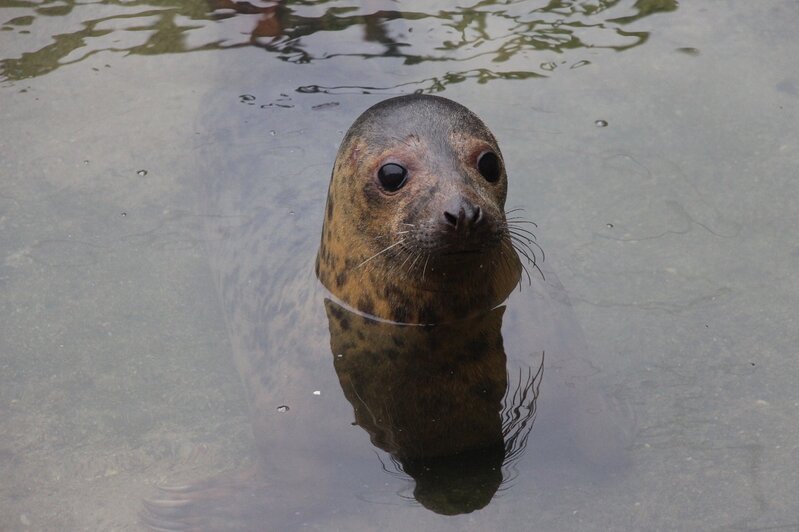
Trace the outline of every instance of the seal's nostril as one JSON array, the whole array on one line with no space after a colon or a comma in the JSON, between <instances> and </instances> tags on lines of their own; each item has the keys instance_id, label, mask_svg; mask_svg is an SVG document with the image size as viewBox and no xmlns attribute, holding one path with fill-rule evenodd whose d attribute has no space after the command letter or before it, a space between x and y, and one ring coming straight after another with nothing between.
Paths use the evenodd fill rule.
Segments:
<instances>
[{"instance_id":1,"label":"seal's nostril","mask_svg":"<svg viewBox=\"0 0 799 532\"><path fill-rule=\"evenodd\" d=\"M484 222L485 218L482 209L465 198L460 197L455 200L444 210L442 222L444 226L459 232L466 231L476 228Z\"/></svg>"},{"instance_id":2,"label":"seal's nostril","mask_svg":"<svg viewBox=\"0 0 799 532\"><path fill-rule=\"evenodd\" d=\"M479 226L484 220L482 209L478 206L476 206L473 214L471 218L471 222L473 227Z\"/></svg>"}]
</instances>

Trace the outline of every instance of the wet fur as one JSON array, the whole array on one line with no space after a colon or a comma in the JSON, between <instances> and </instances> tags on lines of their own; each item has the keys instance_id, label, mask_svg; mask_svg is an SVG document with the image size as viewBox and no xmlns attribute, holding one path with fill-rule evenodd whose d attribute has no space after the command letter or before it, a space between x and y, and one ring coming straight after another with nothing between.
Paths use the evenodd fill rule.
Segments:
<instances>
[{"instance_id":1,"label":"wet fur","mask_svg":"<svg viewBox=\"0 0 799 532\"><path fill-rule=\"evenodd\" d=\"M349 306L378 317L401 323L433 323L463 318L486 311L503 301L519 280L521 268L503 210L508 186L503 162L499 181L490 184L477 170L478 155L489 150L502 157L495 138L479 118L463 106L441 97L412 95L390 99L373 106L357 119L343 141L332 173L316 270L321 283ZM440 220L449 203L462 197L481 208L486 222L458 241L447 235ZM376 180L378 168L389 162L400 163L408 169L408 183L394 194L383 191Z\"/></svg>"}]
</instances>

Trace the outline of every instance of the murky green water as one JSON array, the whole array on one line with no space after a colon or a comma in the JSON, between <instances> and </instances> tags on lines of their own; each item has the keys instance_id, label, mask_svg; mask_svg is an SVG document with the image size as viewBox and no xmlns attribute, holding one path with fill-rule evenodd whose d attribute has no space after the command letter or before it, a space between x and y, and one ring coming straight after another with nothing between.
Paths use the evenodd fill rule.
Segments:
<instances>
[{"instance_id":1,"label":"murky green water","mask_svg":"<svg viewBox=\"0 0 799 532\"><path fill-rule=\"evenodd\" d=\"M600 1L443 3L370 1L251 3L150 2L46 3L0 0L0 484L1 530L140 529L138 513L159 484L201 479L251 465L256 457L244 393L230 358L231 346L206 253L208 217L239 213L211 211L198 200L200 184L218 176L232 187L258 186L258 179L303 183L308 196L280 198L289 216L321 221L321 213L300 211L323 194L341 134L360 111L386 96L422 90L456 99L479 113L498 136L510 171L509 208L522 207L534 222L548 264L565 286L592 352L596 383L634 410L636 424L625 462L599 474L582 475L537 448L536 441L552 443L535 427L515 477L484 510L448 519L405 501L395 484L372 499L356 489L360 477L395 482L369 454L334 500L304 502L308 514L291 525L344 530L466 529L549 530L742 530L799 528L796 409L799 404L796 315L799 302L797 222L799 122L798 10L791 1L746 2Z\"/></svg>"}]
</instances>

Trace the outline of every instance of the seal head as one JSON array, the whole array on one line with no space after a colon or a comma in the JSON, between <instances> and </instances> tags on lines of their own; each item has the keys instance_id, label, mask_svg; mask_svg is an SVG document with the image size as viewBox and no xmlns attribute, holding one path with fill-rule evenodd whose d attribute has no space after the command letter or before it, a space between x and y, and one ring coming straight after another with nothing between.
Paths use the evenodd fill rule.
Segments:
<instances>
[{"instance_id":1,"label":"seal head","mask_svg":"<svg viewBox=\"0 0 799 532\"><path fill-rule=\"evenodd\" d=\"M339 150L330 182L322 238L316 265L317 277L331 293L358 312L400 323L431 324L461 319L488 311L503 301L520 279L521 265L510 238L504 207L507 191L507 177L502 156L494 136L479 118L463 106L445 98L427 95L408 95L382 101L365 111L349 129Z\"/></svg>"}]
</instances>

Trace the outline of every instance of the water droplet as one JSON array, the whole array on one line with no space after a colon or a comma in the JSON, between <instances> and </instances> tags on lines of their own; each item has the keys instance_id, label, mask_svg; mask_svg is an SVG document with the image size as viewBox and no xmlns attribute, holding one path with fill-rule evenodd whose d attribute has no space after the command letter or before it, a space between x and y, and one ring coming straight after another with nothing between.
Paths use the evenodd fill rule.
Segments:
<instances>
[{"instance_id":1,"label":"water droplet","mask_svg":"<svg viewBox=\"0 0 799 532\"><path fill-rule=\"evenodd\" d=\"M608 122L600 119L601 120L597 120L594 122L595 126L604 128L608 126Z\"/></svg>"},{"instance_id":2,"label":"water droplet","mask_svg":"<svg viewBox=\"0 0 799 532\"><path fill-rule=\"evenodd\" d=\"M271 136L275 136L276 135L276 131L274 130L270 130L269 133Z\"/></svg>"},{"instance_id":3,"label":"water droplet","mask_svg":"<svg viewBox=\"0 0 799 532\"><path fill-rule=\"evenodd\" d=\"M609 228L614 228L614 224L612 223L608 223L605 225Z\"/></svg>"},{"instance_id":4,"label":"water droplet","mask_svg":"<svg viewBox=\"0 0 799 532\"><path fill-rule=\"evenodd\" d=\"M148 171L144 169L140 169L142 170L138 170L137 173L140 176L146 176L148 173Z\"/></svg>"},{"instance_id":5,"label":"water droplet","mask_svg":"<svg viewBox=\"0 0 799 532\"><path fill-rule=\"evenodd\" d=\"M289 411L289 406L285 405L281 405L277 407L277 411L281 413L285 413L285 412Z\"/></svg>"},{"instance_id":6,"label":"water droplet","mask_svg":"<svg viewBox=\"0 0 799 532\"><path fill-rule=\"evenodd\" d=\"M85 160L84 159L83 164L87 165L91 163L90 162L87 158L87 160Z\"/></svg>"},{"instance_id":7,"label":"water droplet","mask_svg":"<svg viewBox=\"0 0 799 532\"><path fill-rule=\"evenodd\" d=\"M240 100L242 103L249 102L256 100L256 96L249 94L243 94L239 96Z\"/></svg>"},{"instance_id":8,"label":"water droplet","mask_svg":"<svg viewBox=\"0 0 799 532\"><path fill-rule=\"evenodd\" d=\"M317 390L316 390L312 392L314 396L319 396L321 395L321 391Z\"/></svg>"},{"instance_id":9,"label":"water droplet","mask_svg":"<svg viewBox=\"0 0 799 532\"><path fill-rule=\"evenodd\" d=\"M127 216L127 212L123 212L122 211L121 216L125 217Z\"/></svg>"},{"instance_id":10,"label":"water droplet","mask_svg":"<svg viewBox=\"0 0 799 532\"><path fill-rule=\"evenodd\" d=\"M540 68L544 70L550 71L554 71L557 66L556 63L552 62L544 62L546 63L541 63Z\"/></svg>"}]
</instances>

